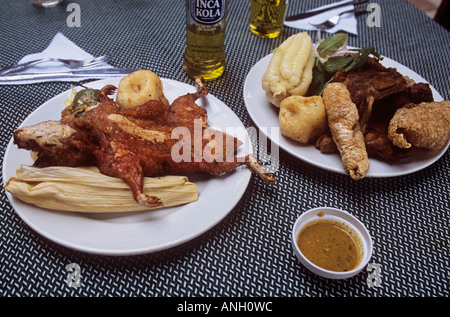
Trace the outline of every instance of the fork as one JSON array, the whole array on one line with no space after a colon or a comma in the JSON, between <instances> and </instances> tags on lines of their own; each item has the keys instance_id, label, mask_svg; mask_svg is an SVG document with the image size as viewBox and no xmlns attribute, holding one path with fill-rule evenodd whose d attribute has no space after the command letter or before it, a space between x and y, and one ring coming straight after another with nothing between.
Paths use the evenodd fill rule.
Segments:
<instances>
[{"instance_id":1,"label":"fork","mask_svg":"<svg viewBox=\"0 0 450 317\"><path fill-rule=\"evenodd\" d=\"M0 69L0 74L5 74L19 71L24 70L30 67L40 63L51 61L56 62L60 62L64 64L70 68L87 68L96 66L103 62L107 62L111 59L109 55L105 55L99 57L83 60L62 59L56 58L45 58L37 60L31 61L21 64L10 66Z\"/></svg>"},{"instance_id":2,"label":"fork","mask_svg":"<svg viewBox=\"0 0 450 317\"><path fill-rule=\"evenodd\" d=\"M357 15L368 12L366 7L360 7L354 9L342 12L341 13L330 18L324 22L319 24L315 24L309 23L313 26L319 30L324 31L324 30L328 30L333 28L338 24L340 19L342 15L349 13L355 13L355 15Z\"/></svg>"},{"instance_id":3,"label":"fork","mask_svg":"<svg viewBox=\"0 0 450 317\"><path fill-rule=\"evenodd\" d=\"M355 0L350 2L342 3L338 3L337 5L329 6L325 7L327 8L319 9L315 9L305 12L286 17L285 20L288 21L293 21L307 18L315 15L320 14L329 10L335 9L343 6L354 5L358 5L369 1L367 0Z\"/></svg>"}]
</instances>

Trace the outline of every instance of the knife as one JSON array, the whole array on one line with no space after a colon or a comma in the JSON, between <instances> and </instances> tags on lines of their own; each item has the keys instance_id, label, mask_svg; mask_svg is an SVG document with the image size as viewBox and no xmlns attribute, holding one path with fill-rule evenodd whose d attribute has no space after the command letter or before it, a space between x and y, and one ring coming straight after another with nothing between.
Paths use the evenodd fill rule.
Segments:
<instances>
[{"instance_id":1,"label":"knife","mask_svg":"<svg viewBox=\"0 0 450 317\"><path fill-rule=\"evenodd\" d=\"M89 76L101 78L113 77L117 77L123 75L127 75L133 72L139 70L132 68L104 68L100 69L78 70L63 72L41 73L10 74L0 75L0 81L10 81L8 82L25 80L46 79L51 79L64 78L68 77L72 78L89 77Z\"/></svg>"},{"instance_id":2,"label":"knife","mask_svg":"<svg viewBox=\"0 0 450 317\"><path fill-rule=\"evenodd\" d=\"M284 21L292 21L304 19L321 13L325 12L329 10L338 8L343 6L360 4L369 1L367 0L354 0L356 1L352 1L344 3L340 3L336 5L327 7L319 10L310 11L286 17Z\"/></svg>"}]
</instances>

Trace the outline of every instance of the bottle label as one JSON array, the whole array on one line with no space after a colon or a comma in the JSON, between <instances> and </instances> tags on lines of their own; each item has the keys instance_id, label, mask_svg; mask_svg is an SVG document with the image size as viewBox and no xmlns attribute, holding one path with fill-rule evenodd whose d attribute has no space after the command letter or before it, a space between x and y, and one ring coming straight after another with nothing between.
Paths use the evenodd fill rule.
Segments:
<instances>
[{"instance_id":1,"label":"bottle label","mask_svg":"<svg viewBox=\"0 0 450 317\"><path fill-rule=\"evenodd\" d=\"M214 24L219 22L225 17L226 7L226 0L189 0L189 5L190 13L192 17L196 22L204 24Z\"/></svg>"}]
</instances>

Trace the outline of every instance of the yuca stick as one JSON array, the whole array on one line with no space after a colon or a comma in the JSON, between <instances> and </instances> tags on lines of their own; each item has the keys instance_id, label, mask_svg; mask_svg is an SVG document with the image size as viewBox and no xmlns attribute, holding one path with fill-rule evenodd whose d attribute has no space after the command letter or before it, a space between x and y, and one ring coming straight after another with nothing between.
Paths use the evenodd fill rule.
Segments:
<instances>
[{"instance_id":1,"label":"yuca stick","mask_svg":"<svg viewBox=\"0 0 450 317\"><path fill-rule=\"evenodd\" d=\"M356 105L352 102L349 91L343 83L330 83L325 88L323 94L323 101L325 105L328 123L333 139L340 153L344 169L352 178L356 180L364 178L369 169L370 165L363 135L360 128L358 111Z\"/></svg>"},{"instance_id":2,"label":"yuca stick","mask_svg":"<svg viewBox=\"0 0 450 317\"><path fill-rule=\"evenodd\" d=\"M123 212L148 210L148 207L137 204L128 185L121 179L101 174L96 167L54 167L38 168L27 166L21 166L5 185L5 190L21 200L42 208L66 211L99 213L104 212ZM164 207L176 206L198 200L198 187L193 183L189 182L188 178L184 176L164 176L160 177L144 178L144 192L148 193L161 199Z\"/></svg>"}]
</instances>

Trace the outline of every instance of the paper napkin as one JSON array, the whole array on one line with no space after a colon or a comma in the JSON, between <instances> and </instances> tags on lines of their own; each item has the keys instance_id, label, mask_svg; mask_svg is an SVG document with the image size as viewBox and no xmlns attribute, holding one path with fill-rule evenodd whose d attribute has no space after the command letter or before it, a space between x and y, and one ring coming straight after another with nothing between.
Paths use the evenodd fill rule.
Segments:
<instances>
[{"instance_id":1,"label":"paper napkin","mask_svg":"<svg viewBox=\"0 0 450 317\"><path fill-rule=\"evenodd\" d=\"M306 30L318 30L309 23L317 24L321 23L334 16L342 12L354 9L354 5L350 4L345 6L330 10L320 14L304 19L293 21L285 21L284 25L292 28L296 28ZM338 31L344 31L353 34L357 35L357 21L354 14L350 13L351 14L343 14L340 19L339 23L332 29L325 31L332 34ZM325 8L336 5L337 3L333 3L333 4L323 6L313 10ZM338 3L346 3L352 0L345 0Z\"/></svg>"},{"instance_id":2,"label":"paper napkin","mask_svg":"<svg viewBox=\"0 0 450 317\"><path fill-rule=\"evenodd\" d=\"M22 58L18 63L19 64L38 59L51 57L52 58L75 59L80 60L93 58L95 57L85 51L71 41L61 33L58 32L54 37L48 47L41 52L28 55ZM23 71L20 71L20 74L35 73L60 72L66 72L70 70L70 68L60 63L52 62L45 62L33 66ZM53 79L42 79L18 81L9 82L5 81L2 81L0 76L0 84L16 85L46 82L51 81L74 81L74 79L69 77L65 78L64 77ZM90 69L114 67L104 62ZM77 77L75 81L97 78L87 74L87 77Z\"/></svg>"}]
</instances>

